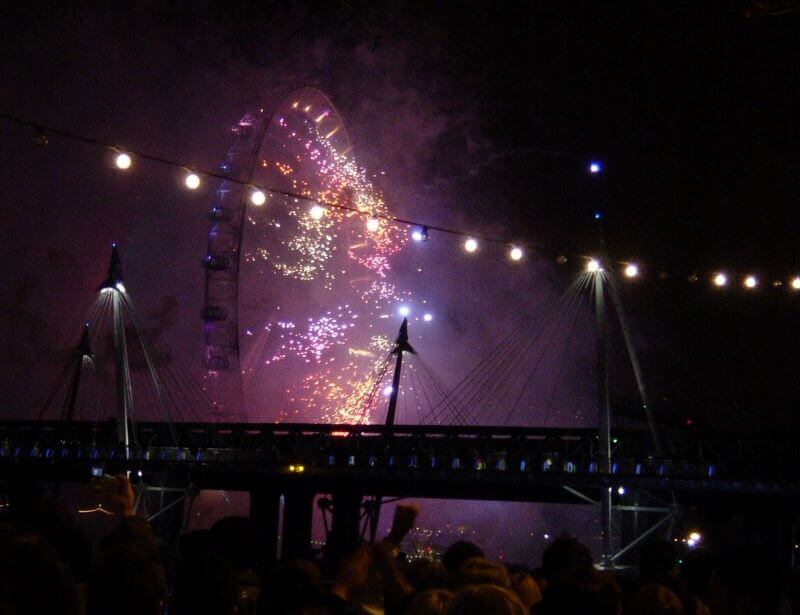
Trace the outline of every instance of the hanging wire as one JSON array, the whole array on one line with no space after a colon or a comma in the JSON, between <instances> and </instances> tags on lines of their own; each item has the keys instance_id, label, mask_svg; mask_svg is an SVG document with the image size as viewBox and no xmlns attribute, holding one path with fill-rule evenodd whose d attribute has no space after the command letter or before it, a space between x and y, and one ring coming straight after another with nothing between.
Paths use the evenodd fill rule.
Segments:
<instances>
[{"instance_id":1,"label":"hanging wire","mask_svg":"<svg viewBox=\"0 0 800 615\"><path fill-rule=\"evenodd\" d=\"M507 238L495 237L454 228L399 217L384 213L366 212L356 207L340 203L320 202L305 195L281 189L257 185L248 180L241 180L218 171L197 168L193 165L181 162L143 151L124 148L109 142L26 119L9 113L0 112L0 119L35 130L37 135L51 134L83 143L126 153L131 156L184 171L188 168L194 168L194 173L290 199L310 203L314 203L327 208L338 209L366 218L374 218L413 228L424 229L425 233L432 231L459 237L476 239L488 243L523 248L558 258L559 262L565 262L566 254L562 251L528 241L524 242ZM786 284L791 291L800 291L800 276L793 272ZM772 286L781 287L787 280L774 280ZM690 281L698 280L695 272L688 276ZM571 254L570 257L585 258L585 255ZM617 260L617 264L627 266L631 264ZM559 155L565 152L542 152ZM659 271L658 267L652 267L652 271Z\"/></svg>"}]
</instances>

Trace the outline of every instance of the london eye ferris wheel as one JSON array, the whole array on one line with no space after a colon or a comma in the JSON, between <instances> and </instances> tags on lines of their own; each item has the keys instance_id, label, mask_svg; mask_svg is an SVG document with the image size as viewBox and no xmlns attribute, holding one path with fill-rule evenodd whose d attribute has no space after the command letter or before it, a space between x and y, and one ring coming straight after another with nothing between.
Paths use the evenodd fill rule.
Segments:
<instances>
[{"instance_id":1,"label":"london eye ferris wheel","mask_svg":"<svg viewBox=\"0 0 800 615\"><path fill-rule=\"evenodd\" d=\"M374 395L378 368L391 348L390 332L399 306L417 299L398 279L391 265L408 242L408 229L390 222L387 204L368 173L356 163L345 125L331 101L315 87L293 90L270 113L246 114L233 128L234 142L220 168L230 180L221 182L208 215L210 223L206 258L204 321L206 381L220 419L346 422L369 421L378 401Z\"/></svg>"}]
</instances>

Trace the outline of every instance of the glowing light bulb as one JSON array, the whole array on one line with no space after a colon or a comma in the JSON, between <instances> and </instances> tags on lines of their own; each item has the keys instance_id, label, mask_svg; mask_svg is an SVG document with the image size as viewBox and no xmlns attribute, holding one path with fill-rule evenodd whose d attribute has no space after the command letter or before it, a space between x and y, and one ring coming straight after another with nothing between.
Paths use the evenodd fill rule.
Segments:
<instances>
[{"instance_id":1,"label":"glowing light bulb","mask_svg":"<svg viewBox=\"0 0 800 615\"><path fill-rule=\"evenodd\" d=\"M756 277L752 275L748 275L745 279L744 282L744 286L749 289L752 289L756 287L758 283Z\"/></svg>"},{"instance_id":2,"label":"glowing light bulb","mask_svg":"<svg viewBox=\"0 0 800 615\"><path fill-rule=\"evenodd\" d=\"M375 232L379 229L380 225L379 219L371 218L367 220L366 226L368 231L371 232Z\"/></svg>"},{"instance_id":3,"label":"glowing light bulb","mask_svg":"<svg viewBox=\"0 0 800 615\"><path fill-rule=\"evenodd\" d=\"M120 169L125 170L131 168L132 160L129 154L125 153L120 153L115 157L115 162L116 166Z\"/></svg>"},{"instance_id":4,"label":"glowing light bulb","mask_svg":"<svg viewBox=\"0 0 800 615\"><path fill-rule=\"evenodd\" d=\"M800 290L800 276L796 277L791 280L791 286L793 290Z\"/></svg>"},{"instance_id":5,"label":"glowing light bulb","mask_svg":"<svg viewBox=\"0 0 800 615\"><path fill-rule=\"evenodd\" d=\"M126 289L123 283L121 282L117 282L115 286L117 290L121 293L125 293L126 291Z\"/></svg>"},{"instance_id":6,"label":"glowing light bulb","mask_svg":"<svg viewBox=\"0 0 800 615\"><path fill-rule=\"evenodd\" d=\"M726 285L728 281L727 276L723 273L720 272L715 275L713 279L713 284L718 287L722 287Z\"/></svg>"},{"instance_id":7,"label":"glowing light bulb","mask_svg":"<svg viewBox=\"0 0 800 615\"><path fill-rule=\"evenodd\" d=\"M639 273L638 266L634 264L628 264L624 271L625 276L631 278L638 276Z\"/></svg>"},{"instance_id":8,"label":"glowing light bulb","mask_svg":"<svg viewBox=\"0 0 800 615\"><path fill-rule=\"evenodd\" d=\"M256 190L251 193L250 199L252 204L258 206L262 206L266 201L266 196L264 192L260 190Z\"/></svg>"},{"instance_id":9,"label":"glowing light bulb","mask_svg":"<svg viewBox=\"0 0 800 615\"><path fill-rule=\"evenodd\" d=\"M388 386L385 386L382 392L385 397L390 397L393 391L393 387L390 385L386 385Z\"/></svg>"},{"instance_id":10,"label":"glowing light bulb","mask_svg":"<svg viewBox=\"0 0 800 615\"><path fill-rule=\"evenodd\" d=\"M310 208L309 213L312 219L319 220L324 216L325 211L323 207L317 204L315 204Z\"/></svg>"},{"instance_id":11,"label":"glowing light bulb","mask_svg":"<svg viewBox=\"0 0 800 615\"><path fill-rule=\"evenodd\" d=\"M624 496L626 492L626 488L624 486L620 485L617 489L617 493L622 496L623 494Z\"/></svg>"},{"instance_id":12,"label":"glowing light bulb","mask_svg":"<svg viewBox=\"0 0 800 615\"><path fill-rule=\"evenodd\" d=\"M701 534L695 531L696 532L691 532L689 535L689 539L698 542L701 540Z\"/></svg>"},{"instance_id":13,"label":"glowing light bulb","mask_svg":"<svg viewBox=\"0 0 800 615\"><path fill-rule=\"evenodd\" d=\"M426 322L431 322L433 318L432 314L428 313L426 313L425 315L424 313L423 320Z\"/></svg>"},{"instance_id":14,"label":"glowing light bulb","mask_svg":"<svg viewBox=\"0 0 800 615\"><path fill-rule=\"evenodd\" d=\"M185 178L185 183L186 187L192 190L197 189L200 185L200 179L198 175L194 173L189 173Z\"/></svg>"},{"instance_id":15,"label":"glowing light bulb","mask_svg":"<svg viewBox=\"0 0 800 615\"><path fill-rule=\"evenodd\" d=\"M597 174L601 172L602 170L602 165L601 163L596 161L592 161L589 165L589 172L592 174Z\"/></svg>"},{"instance_id":16,"label":"glowing light bulb","mask_svg":"<svg viewBox=\"0 0 800 615\"><path fill-rule=\"evenodd\" d=\"M473 238L468 238L464 244L464 248L468 253L472 253L476 251L478 247L478 241Z\"/></svg>"},{"instance_id":17,"label":"glowing light bulb","mask_svg":"<svg viewBox=\"0 0 800 615\"><path fill-rule=\"evenodd\" d=\"M410 313L410 308L407 306L400 306L398 309L398 314L403 317L407 317Z\"/></svg>"},{"instance_id":18,"label":"glowing light bulb","mask_svg":"<svg viewBox=\"0 0 800 615\"><path fill-rule=\"evenodd\" d=\"M600 262L593 258L588 261L586 268L586 271L590 273L595 273L601 271Z\"/></svg>"},{"instance_id":19,"label":"glowing light bulb","mask_svg":"<svg viewBox=\"0 0 800 615\"><path fill-rule=\"evenodd\" d=\"M414 241L426 241L428 238L428 228L425 226L413 229L411 236Z\"/></svg>"},{"instance_id":20,"label":"glowing light bulb","mask_svg":"<svg viewBox=\"0 0 800 615\"><path fill-rule=\"evenodd\" d=\"M523 252L521 248L517 247L513 247L510 251L509 255L512 260L517 261L521 260L523 256Z\"/></svg>"}]
</instances>

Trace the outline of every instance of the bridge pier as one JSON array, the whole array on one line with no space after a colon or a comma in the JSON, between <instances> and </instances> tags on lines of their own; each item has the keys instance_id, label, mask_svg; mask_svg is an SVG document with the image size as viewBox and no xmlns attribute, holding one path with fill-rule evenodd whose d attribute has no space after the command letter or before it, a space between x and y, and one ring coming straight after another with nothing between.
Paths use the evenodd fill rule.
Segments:
<instances>
[{"instance_id":1,"label":"bridge pier","mask_svg":"<svg viewBox=\"0 0 800 615\"><path fill-rule=\"evenodd\" d=\"M663 507L648 505L648 499L643 491L638 489L632 489L626 496L625 502L626 506L619 514L619 527L620 533L619 548L623 549L638 540L660 522L666 514L671 514L668 507ZM647 541L666 538L670 534L671 523L663 523L660 527L647 536L646 541L640 540L636 547L626 551L614 564L628 563L635 564L638 560L640 547Z\"/></svg>"},{"instance_id":2,"label":"bridge pier","mask_svg":"<svg viewBox=\"0 0 800 615\"><path fill-rule=\"evenodd\" d=\"M360 531L361 508L363 495L359 492L348 490L336 491L332 496L332 523L330 532L327 538L323 562L324 573L334 575L339 561L360 543L361 536Z\"/></svg>"},{"instance_id":3,"label":"bridge pier","mask_svg":"<svg viewBox=\"0 0 800 615\"><path fill-rule=\"evenodd\" d=\"M250 490L250 518L257 530L258 549L267 555L268 561L272 561L279 557L278 551L278 537L280 517L280 493L267 487Z\"/></svg>"},{"instance_id":4,"label":"bridge pier","mask_svg":"<svg viewBox=\"0 0 800 615\"><path fill-rule=\"evenodd\" d=\"M282 538L282 548L281 559L285 560L298 559L309 559L311 555L311 534L314 491L309 489L297 488L298 489L287 490L284 494L283 531Z\"/></svg>"}]
</instances>

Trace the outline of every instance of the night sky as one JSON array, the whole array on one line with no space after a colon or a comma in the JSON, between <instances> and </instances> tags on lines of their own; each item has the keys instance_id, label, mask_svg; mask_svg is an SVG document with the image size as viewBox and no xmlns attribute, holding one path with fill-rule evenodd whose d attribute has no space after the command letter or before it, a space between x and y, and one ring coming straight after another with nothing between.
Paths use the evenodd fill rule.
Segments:
<instances>
[{"instance_id":1,"label":"night sky","mask_svg":"<svg viewBox=\"0 0 800 615\"><path fill-rule=\"evenodd\" d=\"M519 267L510 265L501 247L483 246L476 258L466 258L457 240L434 233L422 252L409 243L393 264L399 283L428 299L436 318L429 329L412 327L415 343L446 384L452 385L533 307L554 302L604 236L611 260L638 262L644 277L625 286L624 297L659 421L720 429L796 426L800 294L788 290L789 278L800 274L798 195L800 191L800 14L787 3L492 3L378 3L353 1L284 3L158 2L71 7L34 4L8 12L0 25L0 111L204 169L215 169L231 142L229 128L246 112L274 106L293 85L313 85L328 94L344 120L359 164L368 170L393 215L538 246ZM130 290L151 334L172 350L169 359L201 379L203 272L213 181L190 194L175 170L138 160L127 175L113 169L110 151L50 135L47 147L34 145L35 130L0 120L0 224L3 270L0 305L4 354L0 380L4 416L30 415L66 359L105 271L111 241L120 242ZM545 371L529 392L533 412L519 421L530 424L594 425L593 341L589 308L578 319L567 353L547 357ZM612 397L619 412L636 415L635 391L616 328L612 345ZM269 280L273 309L297 283ZM733 278L726 290L712 289L710 277L723 269ZM761 286L750 293L740 287L743 274L758 274ZM602 161L603 174L587 174L589 160ZM276 410L259 408L250 417L273 419ZM389 318L382 333L392 338L399 322ZM321 291L313 296L320 311L331 299ZM558 372L559 391L548 388Z\"/></svg>"}]
</instances>

